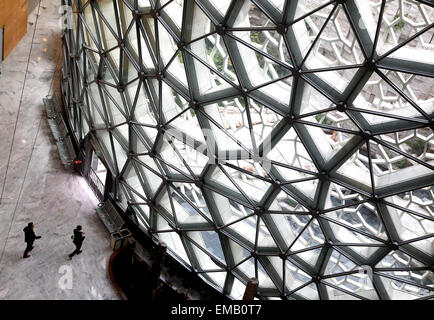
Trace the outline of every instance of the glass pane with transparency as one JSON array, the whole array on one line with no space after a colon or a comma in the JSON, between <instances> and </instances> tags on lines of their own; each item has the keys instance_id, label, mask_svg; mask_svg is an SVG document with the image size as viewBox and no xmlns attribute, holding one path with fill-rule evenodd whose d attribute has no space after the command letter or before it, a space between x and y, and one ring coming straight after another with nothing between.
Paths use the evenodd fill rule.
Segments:
<instances>
[{"instance_id":1,"label":"glass pane with transparency","mask_svg":"<svg viewBox=\"0 0 434 320\"><path fill-rule=\"evenodd\" d=\"M376 266L379 270L380 281L385 288L390 299L406 299L404 300L415 299L431 295L434 288L434 272L427 270L411 270L412 268L425 267L422 263L400 251L392 251L379 262ZM387 268L389 271L380 271L382 268ZM393 268L399 269L394 272ZM401 270L407 268L408 268L408 271Z\"/></svg>"},{"instance_id":2,"label":"glass pane with transparency","mask_svg":"<svg viewBox=\"0 0 434 320\"><path fill-rule=\"evenodd\" d=\"M317 220L313 219L304 230L299 232L301 232L300 236L291 244L290 250L291 254L295 252L295 254L292 255L293 259L300 259L312 267L317 263L320 254L322 249L320 248L313 248L310 250L304 252L296 253L296 252L312 247L315 247L321 245L325 242L325 238L323 233Z\"/></svg>"},{"instance_id":3,"label":"glass pane with transparency","mask_svg":"<svg viewBox=\"0 0 434 320\"><path fill-rule=\"evenodd\" d=\"M326 216L330 218L343 224L381 239L388 239L382 221L378 212L377 211L376 206L368 202L360 204L325 213Z\"/></svg>"},{"instance_id":4,"label":"glass pane with transparency","mask_svg":"<svg viewBox=\"0 0 434 320\"><path fill-rule=\"evenodd\" d=\"M187 232L187 236L197 245L199 246L221 262L226 264L226 261L220 241L219 237L217 233L213 231L194 231L190 232Z\"/></svg>"},{"instance_id":5,"label":"glass pane with transparency","mask_svg":"<svg viewBox=\"0 0 434 320\"><path fill-rule=\"evenodd\" d=\"M379 37L376 52L379 55L383 55L395 47L403 43L430 24L434 21L434 15L433 8L427 5L414 1L403 1L393 0L386 3L384 9L384 13L381 21ZM430 37L433 33L431 27L431 33L426 34L408 48L408 52L396 53L395 57L414 60L421 55L425 55L424 50L430 51ZM363 11L371 13L377 23L375 25L377 29L380 9L380 2L373 2L361 3L360 1L359 6L364 6ZM370 15L366 13L366 19L372 19Z\"/></svg>"},{"instance_id":6,"label":"glass pane with transparency","mask_svg":"<svg viewBox=\"0 0 434 320\"><path fill-rule=\"evenodd\" d=\"M364 86L356 98L353 103L354 107L359 108L362 116L371 124L374 125L396 121L396 117L416 118L422 118L421 112L416 108L378 74L374 72ZM409 94L411 91L410 97L417 98L412 88L418 83L419 88L430 91L432 86L432 81L419 78L417 82L414 77L406 80L402 75L398 76L396 72L386 71L385 75L396 81L397 87L405 89ZM425 111L432 112L433 110L432 102L434 98L431 94L426 95L419 95L420 99L412 102L420 102L424 107ZM380 112L380 115L368 112ZM388 114L393 117L387 118ZM400 79L400 84L397 79ZM414 85L411 85L413 81ZM427 98L427 100L421 100Z\"/></svg>"},{"instance_id":7,"label":"glass pane with transparency","mask_svg":"<svg viewBox=\"0 0 434 320\"><path fill-rule=\"evenodd\" d=\"M159 148L159 153L165 163L171 164L173 166L167 166L167 170L172 174L180 174L179 170L186 175L192 175L199 176L209 161L208 157L201 152L186 144L176 138L169 135L164 135L163 140ZM206 145L204 148L200 148L200 150L206 150Z\"/></svg>"},{"instance_id":8,"label":"glass pane with transparency","mask_svg":"<svg viewBox=\"0 0 434 320\"><path fill-rule=\"evenodd\" d=\"M287 260L283 260L276 257L270 258L274 263L276 270L280 269L280 274L282 274L282 262L285 269L285 286L288 291L293 291L310 282L312 278L305 272L294 264ZM312 298L317 295L314 289L311 293Z\"/></svg>"},{"instance_id":9,"label":"glass pane with transparency","mask_svg":"<svg viewBox=\"0 0 434 320\"><path fill-rule=\"evenodd\" d=\"M355 191L349 189L345 187L334 183L330 183L328 195L325 202L324 209L331 209L337 207L346 206L350 206L355 203L363 201L367 199L366 197Z\"/></svg>"},{"instance_id":10,"label":"glass pane with transparency","mask_svg":"<svg viewBox=\"0 0 434 320\"><path fill-rule=\"evenodd\" d=\"M335 66L349 66L362 63L364 59L360 46L344 11L343 6L338 5L336 9L320 34L318 39L313 48L307 57L305 64L308 69L318 69ZM341 76L344 73L338 72ZM312 16L316 16L315 12Z\"/></svg>"},{"instance_id":11,"label":"glass pane with transparency","mask_svg":"<svg viewBox=\"0 0 434 320\"><path fill-rule=\"evenodd\" d=\"M255 87L262 85L277 79L291 75L290 66L287 62L289 55L282 37L275 31L251 31L256 33L250 36L245 33L234 32L235 43L237 50L242 58L241 62L243 66L242 72L239 76L243 78L249 89ZM246 43L254 47L256 50L249 47ZM264 42L262 46L256 42ZM270 44L267 44L270 40L274 41Z\"/></svg>"},{"instance_id":12,"label":"glass pane with transparency","mask_svg":"<svg viewBox=\"0 0 434 320\"><path fill-rule=\"evenodd\" d=\"M242 5L237 13L235 21L231 27L237 28L250 27L272 27L276 25L272 21L268 19L267 15L251 1L244 1Z\"/></svg>"}]
</instances>

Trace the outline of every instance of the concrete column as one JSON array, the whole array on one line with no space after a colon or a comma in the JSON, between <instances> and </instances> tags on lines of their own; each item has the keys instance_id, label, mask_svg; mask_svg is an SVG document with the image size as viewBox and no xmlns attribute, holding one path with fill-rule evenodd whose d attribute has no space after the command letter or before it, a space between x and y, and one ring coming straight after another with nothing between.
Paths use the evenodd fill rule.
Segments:
<instances>
[{"instance_id":1,"label":"concrete column","mask_svg":"<svg viewBox=\"0 0 434 320\"><path fill-rule=\"evenodd\" d=\"M259 283L259 282L256 278L252 277L254 278L250 278L247 284L244 295L242 300L254 300L255 295L256 295Z\"/></svg>"}]
</instances>

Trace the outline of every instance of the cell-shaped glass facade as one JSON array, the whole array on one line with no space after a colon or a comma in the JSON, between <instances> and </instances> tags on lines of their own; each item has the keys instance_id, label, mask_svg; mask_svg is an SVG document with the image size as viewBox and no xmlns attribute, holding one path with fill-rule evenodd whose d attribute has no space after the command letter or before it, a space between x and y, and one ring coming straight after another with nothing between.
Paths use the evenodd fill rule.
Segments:
<instances>
[{"instance_id":1,"label":"cell-shaped glass facade","mask_svg":"<svg viewBox=\"0 0 434 320\"><path fill-rule=\"evenodd\" d=\"M64 32L63 91L71 124L79 142L87 136L92 138L114 177L114 196L122 208L133 212L138 225L166 243L171 254L225 294L237 299L241 298L248 278L255 277L259 280L258 296L265 299L410 299L434 297L434 79L434 9L430 1L396 0L358 0L336 1L312 0L170 0L73 0L71 27Z\"/></svg>"}]
</instances>

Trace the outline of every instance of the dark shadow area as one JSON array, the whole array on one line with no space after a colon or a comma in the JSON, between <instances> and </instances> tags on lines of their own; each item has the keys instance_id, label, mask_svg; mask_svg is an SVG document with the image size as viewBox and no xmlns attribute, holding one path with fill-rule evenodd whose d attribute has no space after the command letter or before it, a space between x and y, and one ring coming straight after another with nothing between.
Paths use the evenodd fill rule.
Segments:
<instances>
[{"instance_id":1,"label":"dark shadow area","mask_svg":"<svg viewBox=\"0 0 434 320\"><path fill-rule=\"evenodd\" d=\"M159 274L152 271L152 268L135 254L132 247L120 249L114 252L110 260L109 267L110 277L116 288L124 299L131 300L160 300L172 302L181 302L189 299L182 293L178 292L159 279Z\"/></svg>"}]
</instances>

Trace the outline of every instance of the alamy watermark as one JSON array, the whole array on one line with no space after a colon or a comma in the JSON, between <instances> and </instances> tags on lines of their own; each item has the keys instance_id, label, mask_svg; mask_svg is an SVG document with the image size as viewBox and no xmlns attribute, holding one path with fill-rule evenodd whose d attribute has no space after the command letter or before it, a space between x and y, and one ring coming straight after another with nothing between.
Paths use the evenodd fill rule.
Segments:
<instances>
[{"instance_id":1,"label":"alamy watermark","mask_svg":"<svg viewBox=\"0 0 434 320\"><path fill-rule=\"evenodd\" d=\"M249 149L237 145L237 140L233 140L221 130L220 136L216 136L216 134L212 129L202 128L201 131L205 139L205 143L185 133L181 130L177 128L169 128L164 130L163 137L164 141L174 141L174 138L183 144L192 148L197 152L207 156L208 160L208 164L222 164L229 160L251 160L262 167L265 172L269 174L272 166L270 160L266 157L271 150L272 146L271 139L271 135L267 135L256 148ZM165 158L169 159L177 157L177 152L173 149L171 147L169 152L165 153ZM226 139L231 141L227 148L224 144L224 140ZM233 149L229 147L233 145ZM246 138L251 138L250 135Z\"/></svg>"}]
</instances>

